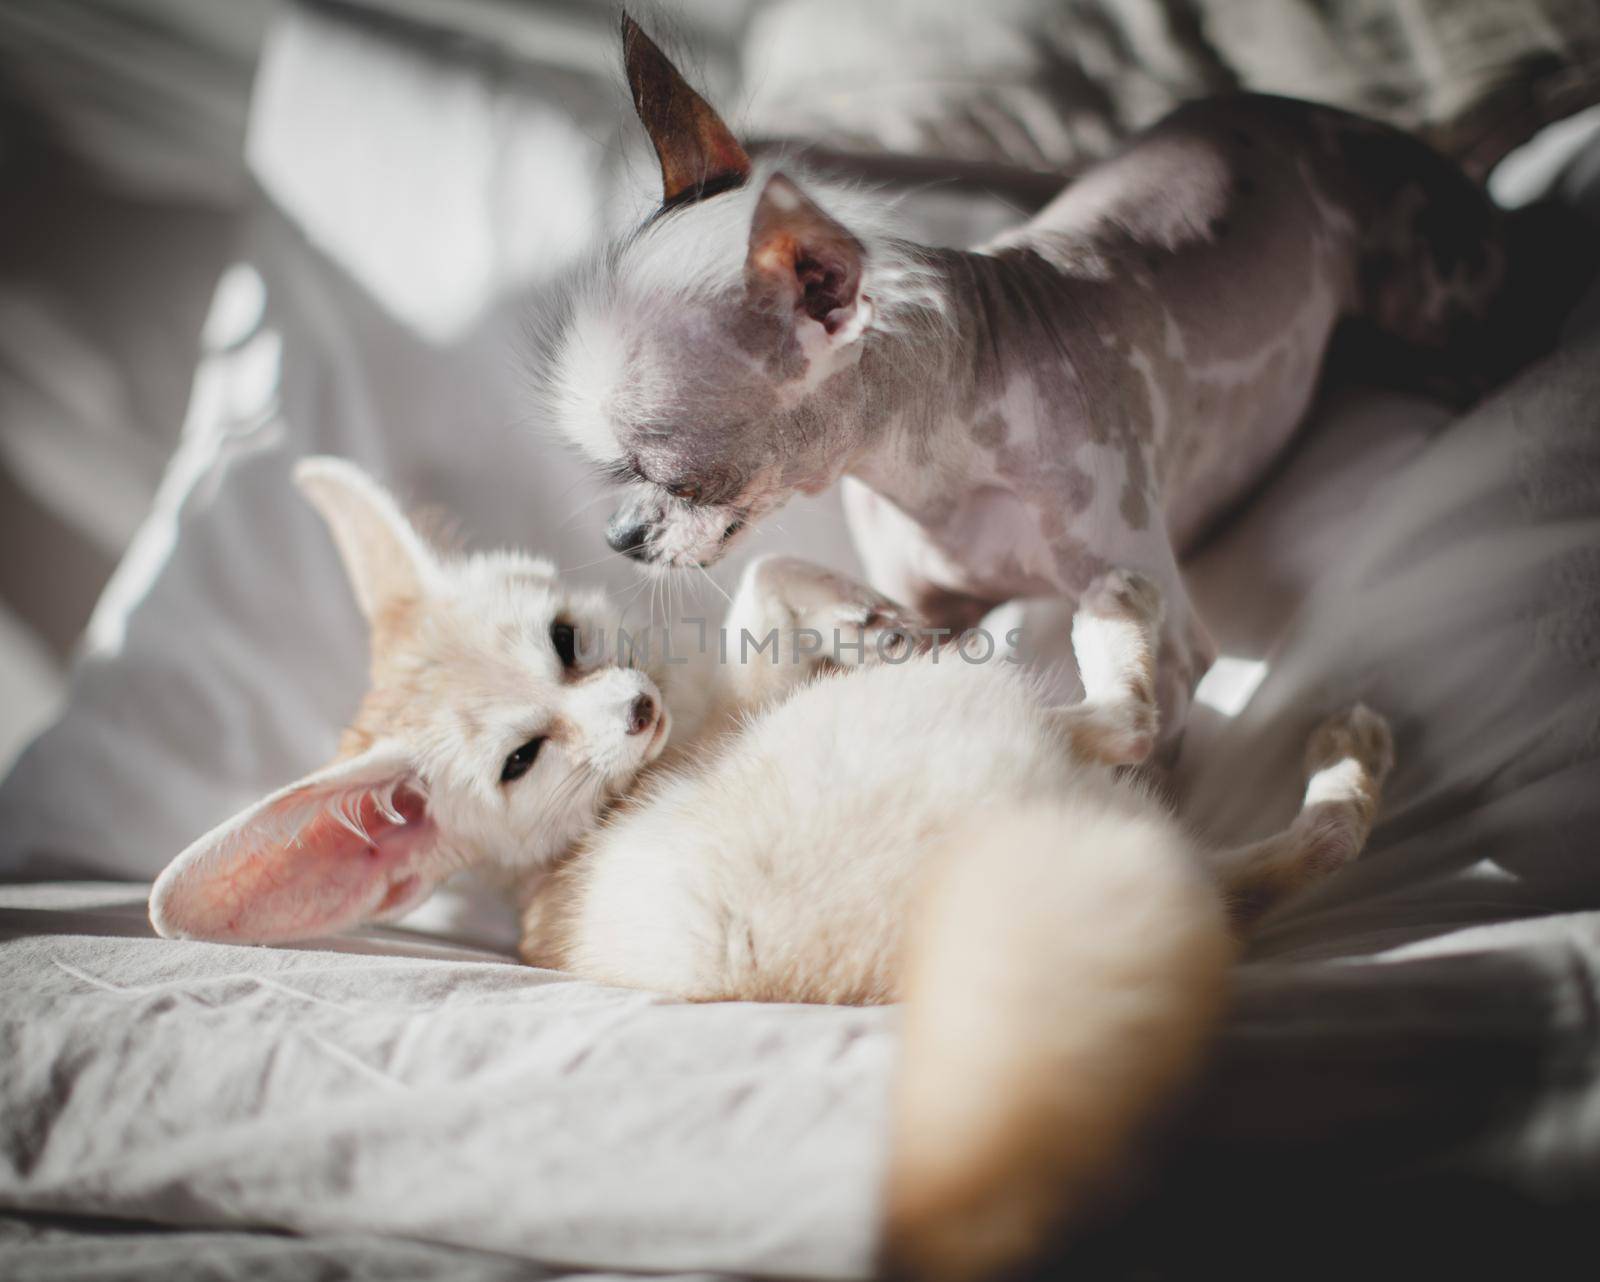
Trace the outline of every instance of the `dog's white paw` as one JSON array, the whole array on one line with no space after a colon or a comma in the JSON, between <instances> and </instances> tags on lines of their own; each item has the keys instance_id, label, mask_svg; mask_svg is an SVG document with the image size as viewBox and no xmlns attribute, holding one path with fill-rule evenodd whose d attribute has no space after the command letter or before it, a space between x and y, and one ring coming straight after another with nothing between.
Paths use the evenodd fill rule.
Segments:
<instances>
[{"instance_id":1,"label":"dog's white paw","mask_svg":"<svg viewBox=\"0 0 1600 1282\"><path fill-rule=\"evenodd\" d=\"M880 662L899 663L911 654L929 648L920 617L890 600L874 594L874 600L841 604L835 615L832 636L824 632L825 640L839 639L836 652L827 656L843 666L865 665Z\"/></svg>"},{"instance_id":2,"label":"dog's white paw","mask_svg":"<svg viewBox=\"0 0 1600 1282\"><path fill-rule=\"evenodd\" d=\"M817 634L821 645L811 653L818 660L849 668L882 661L897 662L915 650L926 646L921 617L857 580L799 558L770 557L758 564L759 589L769 603L768 612L781 616L788 627Z\"/></svg>"}]
</instances>

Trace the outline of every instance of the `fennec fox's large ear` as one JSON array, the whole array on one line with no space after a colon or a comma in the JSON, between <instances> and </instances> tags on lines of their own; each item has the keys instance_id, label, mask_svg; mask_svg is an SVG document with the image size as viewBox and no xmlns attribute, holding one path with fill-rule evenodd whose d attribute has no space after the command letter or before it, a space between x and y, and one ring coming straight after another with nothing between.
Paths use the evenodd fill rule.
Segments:
<instances>
[{"instance_id":1,"label":"fennec fox's large ear","mask_svg":"<svg viewBox=\"0 0 1600 1282\"><path fill-rule=\"evenodd\" d=\"M770 309L792 313L800 325L815 321L831 345L842 346L859 337L871 319L871 305L861 292L865 252L859 240L780 173L770 176L758 198L751 226L746 267L746 282L753 298Z\"/></svg>"},{"instance_id":2,"label":"fennec fox's large ear","mask_svg":"<svg viewBox=\"0 0 1600 1282\"><path fill-rule=\"evenodd\" d=\"M295 481L329 526L359 605L369 623L376 623L396 605L418 602L430 594L439 575L438 562L390 495L363 471L345 460L322 456L303 459L295 468Z\"/></svg>"},{"instance_id":3,"label":"fennec fox's large ear","mask_svg":"<svg viewBox=\"0 0 1600 1282\"><path fill-rule=\"evenodd\" d=\"M256 803L192 844L167 867L155 883L150 900L150 920L159 934L167 937L243 943L275 943L331 934L366 921L396 917L417 904L456 866L442 846L408 753L400 745L382 742L357 757L328 766Z\"/></svg>"},{"instance_id":4,"label":"fennec fox's large ear","mask_svg":"<svg viewBox=\"0 0 1600 1282\"><path fill-rule=\"evenodd\" d=\"M687 82L654 42L627 13L623 13L621 30L626 71L636 111L657 153L662 172L663 207L670 208L739 187L749 178L752 162L719 116Z\"/></svg>"}]
</instances>

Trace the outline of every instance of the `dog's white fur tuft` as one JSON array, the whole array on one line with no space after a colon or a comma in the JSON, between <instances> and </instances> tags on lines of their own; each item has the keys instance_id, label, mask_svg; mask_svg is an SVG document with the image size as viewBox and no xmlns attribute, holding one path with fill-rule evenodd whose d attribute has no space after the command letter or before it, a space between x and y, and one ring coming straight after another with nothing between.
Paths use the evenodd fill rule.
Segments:
<instances>
[{"instance_id":1,"label":"dog's white fur tuft","mask_svg":"<svg viewBox=\"0 0 1600 1282\"><path fill-rule=\"evenodd\" d=\"M867 187L813 179L793 164L769 157L758 163L749 181L738 189L663 215L601 252L569 282L546 341L541 383L547 409L567 437L595 462L614 463L620 452L609 401L624 381L634 355L627 340L634 323L662 310L679 311L698 305L734 308L744 294L751 227L757 201L770 176L780 172L793 176L815 203L850 231L863 247L865 260L861 294L871 300L872 330L891 334L944 324L949 302L922 250L895 234L895 201Z\"/></svg>"}]
</instances>

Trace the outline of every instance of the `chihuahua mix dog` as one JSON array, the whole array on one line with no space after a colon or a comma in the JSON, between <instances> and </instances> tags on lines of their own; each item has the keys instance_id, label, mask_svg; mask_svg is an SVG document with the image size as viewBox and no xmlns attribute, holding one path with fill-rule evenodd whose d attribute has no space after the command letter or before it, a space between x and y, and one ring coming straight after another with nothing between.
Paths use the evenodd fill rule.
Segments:
<instances>
[{"instance_id":1,"label":"chihuahua mix dog","mask_svg":"<svg viewBox=\"0 0 1600 1282\"><path fill-rule=\"evenodd\" d=\"M751 159L726 125L631 18L622 19L625 61L635 107L661 163L662 205L640 229L610 247L574 290L551 340L550 409L562 432L627 488L607 533L612 548L658 566L706 565L797 491L816 493L847 477L846 508L871 583L941 627L966 628L994 606L1023 597L1071 603L1111 567L1135 568L1159 584L1166 606L1157 681L1165 733L1180 731L1191 691L1215 654L1185 594L1178 556L1260 480L1308 409L1335 322L1355 317L1443 377L1467 383L1502 363L1487 321L1506 274L1501 221L1482 190L1416 139L1345 113L1288 99L1243 94L1185 105L1078 178L1026 225L970 253L910 243L884 200Z\"/></svg>"},{"instance_id":2,"label":"chihuahua mix dog","mask_svg":"<svg viewBox=\"0 0 1600 1282\"><path fill-rule=\"evenodd\" d=\"M154 885L150 918L162 936L260 944L301 939L404 914L454 871L496 869L524 905L524 957L592 979L695 999L906 1004L887 1205L887 1261L924 1278L974 1279L1029 1259L1060 1226L1088 1212L1141 1132L1195 1068L1218 1014L1233 946L1226 911L1239 923L1359 854L1392 753L1384 722L1360 706L1326 722L1311 739L1305 806L1288 830L1238 851L1204 850L1127 770L1155 745L1154 669L1162 602L1150 580L1116 569L1084 590L1072 634L1088 696L1074 706L1046 707L1017 666L963 662L952 649L915 653L901 640L917 619L874 591L800 560L764 558L747 568L719 644L644 654L607 651L622 615L603 595L565 586L548 562L509 552L449 559L420 538L391 497L350 464L328 459L303 462L298 483L329 523L371 633L371 685L331 763L241 812L180 854ZM820 657L808 631L837 639Z\"/></svg>"}]
</instances>

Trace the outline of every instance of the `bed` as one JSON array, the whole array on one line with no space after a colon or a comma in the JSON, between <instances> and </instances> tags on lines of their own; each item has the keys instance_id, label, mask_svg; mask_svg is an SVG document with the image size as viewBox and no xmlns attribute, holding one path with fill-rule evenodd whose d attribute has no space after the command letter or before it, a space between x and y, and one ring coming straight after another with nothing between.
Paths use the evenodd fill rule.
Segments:
<instances>
[{"instance_id":1,"label":"bed","mask_svg":"<svg viewBox=\"0 0 1600 1282\"><path fill-rule=\"evenodd\" d=\"M595 482L543 435L529 408L526 332L565 266L649 199L611 58L609 27L587 5L549 6L535 36L507 37L496 6L465 6L482 25L441 42L436 5L289 8L267 31L245 146L254 191L246 236L215 294L181 439L155 502L91 621L65 712L0 785L0 1266L5 1277L539 1277L598 1271L850 1278L869 1274L895 1011L750 1005L683 1006L515 965L508 911L473 886L453 887L403 924L293 948L240 948L156 940L144 916L147 881L198 831L325 758L362 685L364 634L326 536L287 478L309 451L352 456L411 498L450 510L473 543L533 545L579 575L631 592L636 581L599 547ZM1414 1253L1436 1268L1515 1242L1521 1264L1560 1247L1600 1189L1600 294L1591 288L1552 353L1463 417L1417 396L1331 387L1284 466L1191 561L1195 593L1227 656L1187 737L1178 782L1184 816L1220 841L1270 831L1295 805L1299 743L1320 713L1361 697L1393 719L1401 761L1365 859L1265 921L1244 963L1218 1053L1124 1211L1078 1250L1085 1276L1185 1276L1199 1261L1270 1274L1311 1233L1320 1243L1309 1273ZM929 121L888 83L869 105L823 94L802 127L833 156L865 167L893 151L952 167L968 181L914 192L907 213L933 234L979 235L1041 183L1041 169L1100 146L1172 95L1239 69L1132 48L1139 65L1170 70L1066 130L1005 131L983 92L963 98L964 126ZM741 39L770 52L745 101L769 133L796 114L785 54L796 8L691 10L710 81L731 88ZM1591 115L1500 164L1495 189L1509 201L1545 191L1600 220L1600 131ZM790 508L761 539L848 568L853 556L832 496ZM1472 113L1394 97L1457 128L1463 154L1500 158ZM1537 98L1547 116L1579 105L1546 86ZM1037 126L1040 101L1010 103Z\"/></svg>"}]
</instances>

